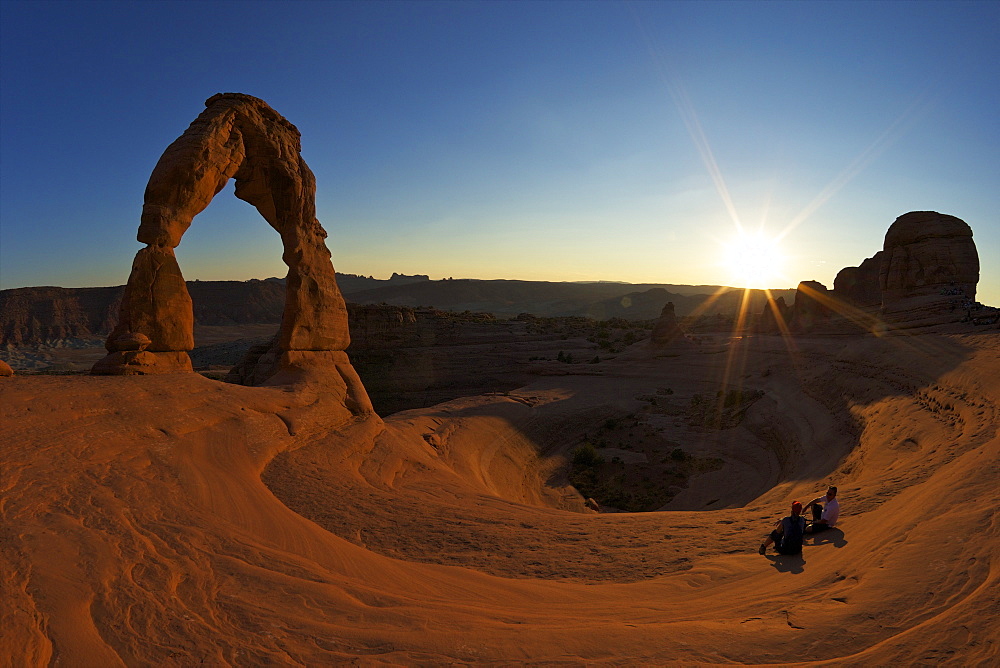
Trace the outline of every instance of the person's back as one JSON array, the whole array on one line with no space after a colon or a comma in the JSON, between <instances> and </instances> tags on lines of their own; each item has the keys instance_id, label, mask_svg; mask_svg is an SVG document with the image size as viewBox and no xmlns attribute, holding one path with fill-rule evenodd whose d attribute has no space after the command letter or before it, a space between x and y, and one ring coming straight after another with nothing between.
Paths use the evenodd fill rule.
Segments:
<instances>
[{"instance_id":1,"label":"person's back","mask_svg":"<svg viewBox=\"0 0 1000 668\"><path fill-rule=\"evenodd\" d=\"M797 514L785 517L781 520L782 528L782 533L780 542L776 545L776 549L779 553L788 555L802 553L803 536L805 528L805 519Z\"/></svg>"},{"instance_id":2,"label":"person's back","mask_svg":"<svg viewBox=\"0 0 1000 668\"><path fill-rule=\"evenodd\" d=\"M803 537L806 526L805 519L801 517L802 505L797 501L793 501L791 508L791 514L775 523L775 527L760 546L758 552L765 556L768 545L774 544L777 552L784 555L799 554L802 550Z\"/></svg>"}]
</instances>

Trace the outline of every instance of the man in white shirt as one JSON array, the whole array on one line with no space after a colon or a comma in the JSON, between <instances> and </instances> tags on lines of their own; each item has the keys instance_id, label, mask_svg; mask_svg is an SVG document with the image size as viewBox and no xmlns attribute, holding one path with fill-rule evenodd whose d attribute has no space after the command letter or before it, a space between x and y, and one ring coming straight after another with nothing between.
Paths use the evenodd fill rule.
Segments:
<instances>
[{"instance_id":1,"label":"man in white shirt","mask_svg":"<svg viewBox=\"0 0 1000 668\"><path fill-rule=\"evenodd\" d=\"M805 506L805 511L812 507L813 520L806 529L806 533L813 533L829 529L835 526L839 516L839 502L836 497L838 491L836 486L830 486L826 494L811 501Z\"/></svg>"}]
</instances>

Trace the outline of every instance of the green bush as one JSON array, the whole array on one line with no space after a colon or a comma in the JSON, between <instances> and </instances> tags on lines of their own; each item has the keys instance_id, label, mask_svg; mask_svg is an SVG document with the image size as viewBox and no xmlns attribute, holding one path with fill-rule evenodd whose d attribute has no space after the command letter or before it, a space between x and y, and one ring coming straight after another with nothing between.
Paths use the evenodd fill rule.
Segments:
<instances>
[{"instance_id":1,"label":"green bush","mask_svg":"<svg viewBox=\"0 0 1000 668\"><path fill-rule=\"evenodd\" d=\"M586 442L574 451L573 456L573 468L578 470L595 467L603 463L603 459L599 454L593 444L589 442Z\"/></svg>"}]
</instances>

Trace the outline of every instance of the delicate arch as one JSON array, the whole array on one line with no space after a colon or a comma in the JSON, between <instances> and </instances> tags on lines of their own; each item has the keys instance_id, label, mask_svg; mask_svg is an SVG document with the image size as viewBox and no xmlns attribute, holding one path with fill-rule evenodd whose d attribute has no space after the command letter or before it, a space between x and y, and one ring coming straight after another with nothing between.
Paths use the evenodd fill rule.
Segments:
<instances>
[{"instance_id":1,"label":"delicate arch","mask_svg":"<svg viewBox=\"0 0 1000 668\"><path fill-rule=\"evenodd\" d=\"M204 210L230 178L235 178L235 196L253 205L282 238L283 260L288 266L285 306L274 355L270 368L247 374L253 384L265 381L282 369L303 364L304 356L287 353L325 353L317 358L350 366L343 352L350 343L346 309L325 242L326 233L315 216L315 177L301 156L300 132L260 98L228 92L208 98L205 111L163 152L148 181L137 239L147 245L137 253L122 301L119 322L107 340L109 355L94 366L94 373L137 374L192 371L188 352L194 347L192 303L173 251L197 214Z\"/></svg>"}]
</instances>

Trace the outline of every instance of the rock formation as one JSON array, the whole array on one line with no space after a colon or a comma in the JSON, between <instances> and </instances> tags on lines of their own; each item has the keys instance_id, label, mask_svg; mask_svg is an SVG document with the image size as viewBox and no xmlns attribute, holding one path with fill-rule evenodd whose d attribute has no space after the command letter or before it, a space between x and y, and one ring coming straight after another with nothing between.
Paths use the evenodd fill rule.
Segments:
<instances>
[{"instance_id":1,"label":"rock formation","mask_svg":"<svg viewBox=\"0 0 1000 668\"><path fill-rule=\"evenodd\" d=\"M791 330L795 332L810 332L828 322L833 312L831 307L833 298L825 286L817 281L803 281L798 285L794 302L792 306L789 325Z\"/></svg>"},{"instance_id":2,"label":"rock formation","mask_svg":"<svg viewBox=\"0 0 1000 668\"><path fill-rule=\"evenodd\" d=\"M872 257L865 259L859 267L846 267L837 274L834 283L834 292L837 298L853 306L860 308L877 308L882 306L882 293L880 285L880 272L885 253L881 250Z\"/></svg>"},{"instance_id":3,"label":"rock formation","mask_svg":"<svg viewBox=\"0 0 1000 668\"><path fill-rule=\"evenodd\" d=\"M667 302L663 308L659 317L654 325L650 338L650 344L654 346L662 346L667 345L676 341L685 340L685 334L682 329L678 325L673 302Z\"/></svg>"},{"instance_id":4,"label":"rock formation","mask_svg":"<svg viewBox=\"0 0 1000 668\"><path fill-rule=\"evenodd\" d=\"M93 372L107 374L160 373L192 370L187 353L193 346L193 314L191 301L173 252L195 216L202 211L231 178L235 178L235 196L253 205L281 237L288 271L282 323L273 358L249 376L254 383L269 382L280 372L283 383L316 367L338 370L346 387L356 392L355 376L344 351L349 345L347 313L325 242L326 233L315 216L315 178L302 158L299 131L263 101L247 95L228 93L215 95L206 101L206 110L164 151L148 182L137 240L148 245L137 253L122 301L119 322L107 339L108 356L95 365ZM127 350L123 346L135 332L147 336L151 342L145 351ZM368 399L355 397L360 405Z\"/></svg>"},{"instance_id":5,"label":"rock formation","mask_svg":"<svg viewBox=\"0 0 1000 668\"><path fill-rule=\"evenodd\" d=\"M9 377L14 375L13 369L4 361L0 359L0 377Z\"/></svg>"},{"instance_id":6,"label":"rock formation","mask_svg":"<svg viewBox=\"0 0 1000 668\"><path fill-rule=\"evenodd\" d=\"M905 214L896 219L886 234L883 247L884 257L880 269L880 285L884 310L891 312L926 306L927 301L946 302L951 298L962 297L974 302L979 278L979 259L970 226L959 218L931 211L920 211Z\"/></svg>"},{"instance_id":7,"label":"rock formation","mask_svg":"<svg viewBox=\"0 0 1000 668\"><path fill-rule=\"evenodd\" d=\"M779 297L776 299L769 299L766 305L757 320L755 327L755 331L762 333L772 333L777 334L787 330L789 321L791 316L791 309L786 304L784 297Z\"/></svg>"},{"instance_id":8,"label":"rock formation","mask_svg":"<svg viewBox=\"0 0 1000 668\"><path fill-rule=\"evenodd\" d=\"M859 329L872 332L883 331L888 323L895 327L927 326L965 320L974 322L973 311L983 308L975 302L979 273L979 260L971 228L959 218L931 211L916 211L899 216L886 233L883 249L857 267L845 267L836 276L833 292L829 292L820 284L809 281L800 284L791 311L792 331L805 332L821 327L826 331ZM771 333L769 307L759 315L758 331Z\"/></svg>"},{"instance_id":9,"label":"rock formation","mask_svg":"<svg viewBox=\"0 0 1000 668\"><path fill-rule=\"evenodd\" d=\"M8 347L43 344L69 339L105 336L110 332L118 315L123 286L95 288L26 287L0 291L0 346Z\"/></svg>"},{"instance_id":10,"label":"rock formation","mask_svg":"<svg viewBox=\"0 0 1000 668\"><path fill-rule=\"evenodd\" d=\"M151 244L137 253L122 300L118 322L107 339L106 345L109 355L95 364L93 373L125 375L177 371L193 371L187 352L194 348L192 303L172 248ZM150 342L142 351L129 346L137 333L146 336Z\"/></svg>"}]
</instances>

